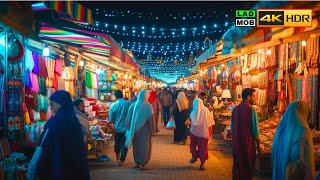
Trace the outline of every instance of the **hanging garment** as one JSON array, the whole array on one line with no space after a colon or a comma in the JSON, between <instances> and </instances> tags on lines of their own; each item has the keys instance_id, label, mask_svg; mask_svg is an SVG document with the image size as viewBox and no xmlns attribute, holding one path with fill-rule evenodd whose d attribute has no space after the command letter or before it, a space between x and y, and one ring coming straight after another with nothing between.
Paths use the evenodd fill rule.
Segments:
<instances>
[{"instance_id":1,"label":"hanging garment","mask_svg":"<svg viewBox=\"0 0 320 180\"><path fill-rule=\"evenodd\" d=\"M93 88L92 83L93 80L92 79L91 73L90 72L86 72L86 77L85 82L86 80L86 86L89 88Z\"/></svg>"},{"instance_id":2,"label":"hanging garment","mask_svg":"<svg viewBox=\"0 0 320 180\"><path fill-rule=\"evenodd\" d=\"M57 74L58 72L59 77L60 76L62 75L63 67L62 61L58 58L55 59L55 65L54 70Z\"/></svg>"},{"instance_id":3,"label":"hanging garment","mask_svg":"<svg viewBox=\"0 0 320 180\"><path fill-rule=\"evenodd\" d=\"M298 53L297 55L298 51L297 52L298 47L298 42L296 41L297 42L293 42L289 43L289 56L288 54L289 58L288 56L289 60L289 66L294 68L295 63L296 64L300 64L298 63L297 62L298 59L297 58Z\"/></svg>"},{"instance_id":4,"label":"hanging garment","mask_svg":"<svg viewBox=\"0 0 320 180\"><path fill-rule=\"evenodd\" d=\"M271 54L269 55L267 55L267 62L269 62L269 67L273 67L277 65L275 57L275 47L274 46L268 49L269 50L271 51Z\"/></svg>"},{"instance_id":5,"label":"hanging garment","mask_svg":"<svg viewBox=\"0 0 320 180\"><path fill-rule=\"evenodd\" d=\"M97 88L95 89L100 89L99 81L98 76L96 73L96 82ZM114 73L113 75L115 76Z\"/></svg>"},{"instance_id":6,"label":"hanging garment","mask_svg":"<svg viewBox=\"0 0 320 180\"><path fill-rule=\"evenodd\" d=\"M65 90L65 80L61 77L63 76L58 76L58 90Z\"/></svg>"},{"instance_id":7,"label":"hanging garment","mask_svg":"<svg viewBox=\"0 0 320 180\"><path fill-rule=\"evenodd\" d=\"M302 79L296 79L296 99L298 100L302 100Z\"/></svg>"},{"instance_id":8,"label":"hanging garment","mask_svg":"<svg viewBox=\"0 0 320 180\"><path fill-rule=\"evenodd\" d=\"M40 69L39 74L40 77L48 77L48 73L46 65L45 58L42 56L38 54L38 58L39 68Z\"/></svg>"},{"instance_id":9,"label":"hanging garment","mask_svg":"<svg viewBox=\"0 0 320 180\"><path fill-rule=\"evenodd\" d=\"M237 85L236 88L236 99L237 101L241 101L242 99L242 85Z\"/></svg>"},{"instance_id":10,"label":"hanging garment","mask_svg":"<svg viewBox=\"0 0 320 180\"><path fill-rule=\"evenodd\" d=\"M91 72L92 78L92 87L95 89L97 89L98 86L97 83L98 82L96 74L92 73Z\"/></svg>"},{"instance_id":11,"label":"hanging garment","mask_svg":"<svg viewBox=\"0 0 320 180\"><path fill-rule=\"evenodd\" d=\"M25 78L25 87L26 87L30 89L32 88L32 82L31 75L29 71L26 71Z\"/></svg>"},{"instance_id":12,"label":"hanging garment","mask_svg":"<svg viewBox=\"0 0 320 180\"><path fill-rule=\"evenodd\" d=\"M39 75L40 71L40 69L38 68L40 68L38 60L38 54L34 52L32 52L33 59L34 63L34 66L32 72L36 74L37 75Z\"/></svg>"},{"instance_id":13,"label":"hanging garment","mask_svg":"<svg viewBox=\"0 0 320 180\"><path fill-rule=\"evenodd\" d=\"M36 103L36 99L35 101L36 97L34 96L38 93L33 92L31 89L27 88L25 88L25 102L28 108L29 107L35 109L37 108Z\"/></svg>"},{"instance_id":14,"label":"hanging garment","mask_svg":"<svg viewBox=\"0 0 320 180\"><path fill-rule=\"evenodd\" d=\"M38 97L38 107L37 111L39 112L42 111L47 112L48 108L48 98L45 96L40 94Z\"/></svg>"},{"instance_id":15,"label":"hanging garment","mask_svg":"<svg viewBox=\"0 0 320 180\"><path fill-rule=\"evenodd\" d=\"M38 78L39 86L39 94L46 95L47 94L47 90L46 79L45 77L40 77Z\"/></svg>"},{"instance_id":16,"label":"hanging garment","mask_svg":"<svg viewBox=\"0 0 320 180\"><path fill-rule=\"evenodd\" d=\"M311 62L311 66L313 67L317 67L318 63L319 53L319 38L317 37L318 38L314 38L313 54Z\"/></svg>"},{"instance_id":17,"label":"hanging garment","mask_svg":"<svg viewBox=\"0 0 320 180\"><path fill-rule=\"evenodd\" d=\"M58 90L58 81L59 77L60 77L58 73L55 72L54 75L53 82L53 86L52 87L56 90Z\"/></svg>"},{"instance_id":18,"label":"hanging garment","mask_svg":"<svg viewBox=\"0 0 320 180\"><path fill-rule=\"evenodd\" d=\"M305 60L306 58L306 63L307 67L310 67L311 65L311 61L313 53L313 38L311 38L307 40L306 45L306 55Z\"/></svg>"},{"instance_id":19,"label":"hanging garment","mask_svg":"<svg viewBox=\"0 0 320 180\"><path fill-rule=\"evenodd\" d=\"M33 92L38 93L39 91L39 87L38 76L34 73L29 74L31 75L32 88L31 89Z\"/></svg>"},{"instance_id":20,"label":"hanging garment","mask_svg":"<svg viewBox=\"0 0 320 180\"><path fill-rule=\"evenodd\" d=\"M308 94L309 90L308 92L309 87L308 89L307 84L307 78L305 77L303 78L302 79L302 88L303 86L302 91L302 100L307 101L308 101L308 96L307 98Z\"/></svg>"},{"instance_id":21,"label":"hanging garment","mask_svg":"<svg viewBox=\"0 0 320 180\"><path fill-rule=\"evenodd\" d=\"M25 58L25 65L26 71L31 72L32 72L32 71L34 67L34 62L33 58L32 51L31 51L28 49L26 49Z\"/></svg>"},{"instance_id":22,"label":"hanging garment","mask_svg":"<svg viewBox=\"0 0 320 180\"><path fill-rule=\"evenodd\" d=\"M48 78L49 78L53 79L54 77L54 60L48 57L45 57L45 61L47 69L48 74Z\"/></svg>"}]
</instances>

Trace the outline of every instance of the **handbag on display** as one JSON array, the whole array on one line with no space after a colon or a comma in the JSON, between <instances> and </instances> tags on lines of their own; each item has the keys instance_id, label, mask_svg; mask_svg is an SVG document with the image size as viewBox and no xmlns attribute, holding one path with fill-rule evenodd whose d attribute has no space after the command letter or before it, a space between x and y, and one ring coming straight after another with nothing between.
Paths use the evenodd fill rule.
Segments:
<instances>
[{"instance_id":1,"label":"handbag on display","mask_svg":"<svg viewBox=\"0 0 320 180\"><path fill-rule=\"evenodd\" d=\"M166 126L166 129L173 130L176 128L174 118L173 117L171 118L170 119Z\"/></svg>"},{"instance_id":2,"label":"handbag on display","mask_svg":"<svg viewBox=\"0 0 320 180\"><path fill-rule=\"evenodd\" d=\"M42 145L44 141L49 130L48 128L45 133L41 143L40 142L40 146L37 146L35 151L32 157L32 158L29 163L27 173L27 180L35 180L36 178L36 172L39 160L41 156L42 152Z\"/></svg>"}]
</instances>

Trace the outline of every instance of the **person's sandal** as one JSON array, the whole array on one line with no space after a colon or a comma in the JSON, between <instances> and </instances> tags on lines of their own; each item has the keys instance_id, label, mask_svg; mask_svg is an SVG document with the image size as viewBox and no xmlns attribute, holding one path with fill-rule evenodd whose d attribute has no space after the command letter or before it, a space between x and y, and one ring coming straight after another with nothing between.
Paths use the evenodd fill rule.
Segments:
<instances>
[{"instance_id":1,"label":"person's sandal","mask_svg":"<svg viewBox=\"0 0 320 180\"><path fill-rule=\"evenodd\" d=\"M190 164L194 164L196 161L195 157L194 159L193 157L189 162Z\"/></svg>"},{"instance_id":2,"label":"person's sandal","mask_svg":"<svg viewBox=\"0 0 320 180\"><path fill-rule=\"evenodd\" d=\"M147 170L146 166L145 165L141 165L140 168L140 170Z\"/></svg>"},{"instance_id":3,"label":"person's sandal","mask_svg":"<svg viewBox=\"0 0 320 180\"><path fill-rule=\"evenodd\" d=\"M135 168L140 168L140 164L137 163L135 166Z\"/></svg>"},{"instance_id":4,"label":"person's sandal","mask_svg":"<svg viewBox=\"0 0 320 180\"><path fill-rule=\"evenodd\" d=\"M124 161L120 160L119 162L119 166L123 166L124 165Z\"/></svg>"},{"instance_id":5,"label":"person's sandal","mask_svg":"<svg viewBox=\"0 0 320 180\"><path fill-rule=\"evenodd\" d=\"M205 170L204 165L201 164L199 169L201 170Z\"/></svg>"}]
</instances>

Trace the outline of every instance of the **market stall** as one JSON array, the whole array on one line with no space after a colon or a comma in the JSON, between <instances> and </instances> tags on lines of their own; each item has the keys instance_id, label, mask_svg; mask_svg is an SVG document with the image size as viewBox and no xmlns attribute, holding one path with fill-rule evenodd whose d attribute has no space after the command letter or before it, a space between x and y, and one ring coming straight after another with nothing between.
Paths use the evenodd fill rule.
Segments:
<instances>
[{"instance_id":1,"label":"market stall","mask_svg":"<svg viewBox=\"0 0 320 180\"><path fill-rule=\"evenodd\" d=\"M203 80L199 85L203 87L201 91L208 89L213 95L214 99L218 99L215 108L220 108L215 117L217 124L226 124L225 130L222 134L224 139L232 139L232 135L230 129L230 119L233 107L241 102L241 91L245 88L254 88L257 93L257 104L254 106L257 111L258 115L262 154L258 156L256 168L262 172L271 171L271 148L274 135L281 118L289 103L295 100L304 100L310 103L311 111L309 122L308 122L312 130L315 147L315 157L316 164L319 164L319 120L319 85L318 81L319 73L319 20L317 17L313 19L311 27L303 28L271 28L266 31L259 29L253 29L239 39L233 42L235 47L230 46L231 37L235 37L236 30L230 31L224 36L223 52L225 52L225 43L229 53L210 57L207 61L200 64L200 76ZM317 12L317 8L313 10L314 16ZM243 45L238 47L239 44Z\"/></svg>"}]
</instances>

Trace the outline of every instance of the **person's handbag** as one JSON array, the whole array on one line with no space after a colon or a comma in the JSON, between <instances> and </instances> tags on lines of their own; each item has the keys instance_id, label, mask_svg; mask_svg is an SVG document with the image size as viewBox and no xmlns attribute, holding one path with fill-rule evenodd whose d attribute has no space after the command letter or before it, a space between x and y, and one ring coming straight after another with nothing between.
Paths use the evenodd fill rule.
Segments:
<instances>
[{"instance_id":1,"label":"person's handbag","mask_svg":"<svg viewBox=\"0 0 320 180\"><path fill-rule=\"evenodd\" d=\"M174 117L170 118L169 122L167 124L166 129L173 130L176 128L174 118L172 118Z\"/></svg>"},{"instance_id":2,"label":"person's handbag","mask_svg":"<svg viewBox=\"0 0 320 180\"><path fill-rule=\"evenodd\" d=\"M40 144L40 146L37 146L35 151L32 157L32 158L29 163L27 173L27 180L35 180L36 178L36 172L38 164L38 162L41 156L42 152L42 145L44 141L49 130L50 129L47 129L42 140Z\"/></svg>"}]
</instances>

